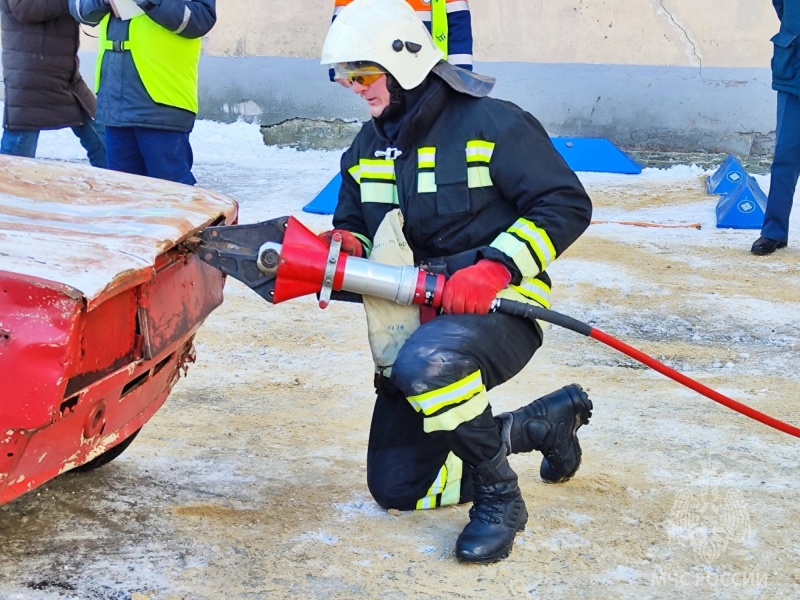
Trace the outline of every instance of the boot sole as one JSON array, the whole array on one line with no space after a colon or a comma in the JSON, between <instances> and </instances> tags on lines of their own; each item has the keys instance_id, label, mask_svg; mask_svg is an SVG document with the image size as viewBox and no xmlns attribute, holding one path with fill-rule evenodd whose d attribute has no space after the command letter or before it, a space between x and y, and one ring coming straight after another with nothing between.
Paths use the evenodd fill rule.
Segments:
<instances>
[{"instance_id":1,"label":"boot sole","mask_svg":"<svg viewBox=\"0 0 800 600\"><path fill-rule=\"evenodd\" d=\"M577 436L577 432L580 427L588 424L592 415L593 407L593 403L586 393L579 384L572 384L564 388L569 390L570 395L573 405L576 409L576 413L571 436L575 442L580 448ZM575 470L569 475L555 479L548 479L543 476L540 468L540 476L543 482L547 484L555 484L564 483L568 481L576 474L580 467L582 460L582 455L580 455ZM543 459L543 462L547 459Z\"/></svg>"}]
</instances>

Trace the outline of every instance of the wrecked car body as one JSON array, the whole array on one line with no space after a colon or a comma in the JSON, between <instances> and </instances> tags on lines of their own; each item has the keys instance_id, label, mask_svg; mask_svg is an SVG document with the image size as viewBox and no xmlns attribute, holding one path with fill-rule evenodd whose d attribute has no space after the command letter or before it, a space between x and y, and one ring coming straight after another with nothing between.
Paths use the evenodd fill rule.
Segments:
<instances>
[{"instance_id":1,"label":"wrecked car body","mask_svg":"<svg viewBox=\"0 0 800 600\"><path fill-rule=\"evenodd\" d=\"M88 470L114 460L162 405L181 374L194 359L193 337L207 316L222 302L224 275L201 261L190 249L192 237L210 225L235 224L238 205L226 196L188 186L74 164L0 156L0 505L71 469Z\"/></svg>"}]
</instances>

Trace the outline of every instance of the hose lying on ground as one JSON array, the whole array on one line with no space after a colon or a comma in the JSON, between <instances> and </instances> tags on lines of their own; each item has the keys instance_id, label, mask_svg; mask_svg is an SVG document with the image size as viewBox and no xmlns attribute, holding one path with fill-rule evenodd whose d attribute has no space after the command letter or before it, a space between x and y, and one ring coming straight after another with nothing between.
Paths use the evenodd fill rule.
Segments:
<instances>
[{"instance_id":1,"label":"hose lying on ground","mask_svg":"<svg viewBox=\"0 0 800 600\"><path fill-rule=\"evenodd\" d=\"M504 299L497 299L493 306L493 310L533 320L539 319L595 339L621 352L672 379L741 414L787 434L800 438L800 428L781 421L734 400L696 381L602 331L566 315L535 305Z\"/></svg>"}]
</instances>

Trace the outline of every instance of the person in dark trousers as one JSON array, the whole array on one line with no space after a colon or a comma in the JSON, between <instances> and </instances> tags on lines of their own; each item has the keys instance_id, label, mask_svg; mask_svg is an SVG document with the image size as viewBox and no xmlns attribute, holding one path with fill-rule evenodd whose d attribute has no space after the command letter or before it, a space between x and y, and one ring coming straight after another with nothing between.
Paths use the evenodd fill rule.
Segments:
<instances>
[{"instance_id":1,"label":"person in dark trousers","mask_svg":"<svg viewBox=\"0 0 800 600\"><path fill-rule=\"evenodd\" d=\"M321 63L333 66L336 78L366 101L372 119L364 125L341 160L342 184L331 230L318 235L328 241L338 232L343 252L382 262L387 251L408 249L415 265L449 276L442 292L442 314L420 315L418 309L403 307L415 321L385 320L385 308L364 301L376 374L376 397L367 451L367 482L374 499L386 509L417 510L472 501L470 520L456 541L455 554L460 562L489 563L509 556L517 532L524 529L529 515L507 455L537 450L543 454L539 475L548 484L568 481L582 462L577 430L589 421L593 404L579 385L571 384L513 411L494 415L486 392L519 374L542 344L543 332L537 322L489 310L497 296L549 307L551 282L546 270L590 225L592 204L580 181L553 146L545 130L533 116L511 103L487 97L495 81L444 62L425 26L404 0L355 0L333 21L324 44ZM400 334L389 344L373 344L389 331Z\"/></svg>"},{"instance_id":2,"label":"person in dark trousers","mask_svg":"<svg viewBox=\"0 0 800 600\"><path fill-rule=\"evenodd\" d=\"M105 125L109 169L194 185L196 181L191 171L193 159L190 137L198 109L198 69L202 37L210 31L216 22L215 0L136 0L135 5L129 0L116 2L118 8L129 7L117 16L107 0L73 0L70 9L75 19L82 23L98 26L98 52L95 87L98 99L98 120Z\"/></svg>"},{"instance_id":3,"label":"person in dark trousers","mask_svg":"<svg viewBox=\"0 0 800 600\"><path fill-rule=\"evenodd\" d=\"M96 99L80 75L78 53L80 38L79 25L70 15L69 0L0 0L0 22L2 29L2 55L5 97L2 140L0 140L0 154L35 158L40 131L70 127L86 150L90 163L97 167L106 167L106 154L103 128L95 120Z\"/></svg>"},{"instance_id":4,"label":"person in dark trousers","mask_svg":"<svg viewBox=\"0 0 800 600\"><path fill-rule=\"evenodd\" d=\"M797 38L800 33L800 0L772 0L780 22L780 30L772 39L774 50L771 66L772 70L772 88L777 91L776 143L771 168L770 185L764 221L761 230L761 236L752 244L751 253L758 255L768 255L788 245L789 221L796 186L800 172L800 42Z\"/></svg>"}]
</instances>

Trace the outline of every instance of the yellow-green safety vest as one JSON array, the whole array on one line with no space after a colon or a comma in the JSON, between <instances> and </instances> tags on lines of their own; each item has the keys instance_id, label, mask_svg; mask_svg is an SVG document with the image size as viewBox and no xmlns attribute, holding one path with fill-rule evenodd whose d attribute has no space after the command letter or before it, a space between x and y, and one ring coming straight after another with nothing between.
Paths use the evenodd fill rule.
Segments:
<instances>
[{"instance_id":1,"label":"yellow-green safety vest","mask_svg":"<svg viewBox=\"0 0 800 600\"><path fill-rule=\"evenodd\" d=\"M196 113L198 112L198 70L201 47L201 40L182 37L166 29L145 15L140 15L130 20L128 40L121 42L123 49L130 51L137 71L147 92L156 103L177 107ZM102 60L106 50L112 50L115 42L107 40L107 29L110 15L106 15L100 22L98 30L98 51L95 82L95 93L99 92Z\"/></svg>"},{"instance_id":2,"label":"yellow-green safety vest","mask_svg":"<svg viewBox=\"0 0 800 600\"><path fill-rule=\"evenodd\" d=\"M448 59L448 25L446 7L446 0L431 0L431 31L433 39L436 45L443 54L444 61Z\"/></svg>"}]
</instances>

